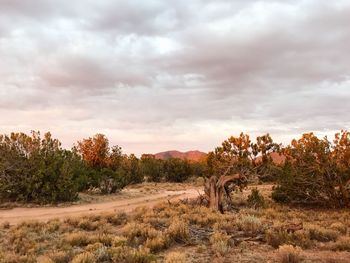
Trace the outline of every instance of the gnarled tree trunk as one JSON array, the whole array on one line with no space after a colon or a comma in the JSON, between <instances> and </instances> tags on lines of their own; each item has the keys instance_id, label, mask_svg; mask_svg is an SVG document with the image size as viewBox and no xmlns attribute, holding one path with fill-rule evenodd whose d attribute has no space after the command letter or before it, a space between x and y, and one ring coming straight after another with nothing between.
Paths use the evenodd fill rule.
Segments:
<instances>
[{"instance_id":1,"label":"gnarled tree trunk","mask_svg":"<svg viewBox=\"0 0 350 263\"><path fill-rule=\"evenodd\" d=\"M229 194L226 189L228 189L226 187L231 183L240 181L245 178L241 175L240 174L236 174L232 175L224 175L219 177L215 176L210 177L210 178L206 185L204 190L205 194L205 197L210 205L208 206L214 210L219 211L223 214L223 204L225 196L226 193L227 197L228 198L229 198Z\"/></svg>"}]
</instances>

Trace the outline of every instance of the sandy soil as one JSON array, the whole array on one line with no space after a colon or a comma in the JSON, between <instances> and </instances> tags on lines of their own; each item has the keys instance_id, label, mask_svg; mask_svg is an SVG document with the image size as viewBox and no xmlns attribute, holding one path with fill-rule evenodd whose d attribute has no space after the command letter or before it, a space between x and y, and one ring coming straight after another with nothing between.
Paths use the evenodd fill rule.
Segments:
<instances>
[{"instance_id":1,"label":"sandy soil","mask_svg":"<svg viewBox=\"0 0 350 263\"><path fill-rule=\"evenodd\" d=\"M26 208L16 208L5 210L0 210L0 223L7 222L11 224L17 224L22 221L33 220L45 221L56 218L63 219L61 218L81 216L87 214L116 211L123 211L128 212L140 206L146 206L150 207L163 201L170 200L176 200L190 198L194 198L198 196L198 189L186 189L181 191L164 191L157 193L153 193L148 196L138 197L128 199L116 200L92 204L73 205L68 207L48 207Z\"/></svg>"}]
</instances>

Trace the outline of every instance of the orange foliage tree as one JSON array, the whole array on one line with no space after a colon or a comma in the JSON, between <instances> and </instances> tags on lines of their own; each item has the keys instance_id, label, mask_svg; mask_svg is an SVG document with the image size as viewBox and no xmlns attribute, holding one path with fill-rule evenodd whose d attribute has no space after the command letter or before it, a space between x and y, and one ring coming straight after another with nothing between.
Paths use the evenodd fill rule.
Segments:
<instances>
[{"instance_id":1,"label":"orange foliage tree","mask_svg":"<svg viewBox=\"0 0 350 263\"><path fill-rule=\"evenodd\" d=\"M82 141L78 141L77 150L81 155L88 165L95 168L102 168L106 166L108 162L109 153L110 149L109 146L109 142L106 136L102 134L97 134L92 137L90 137L87 139L83 139Z\"/></svg>"}]
</instances>

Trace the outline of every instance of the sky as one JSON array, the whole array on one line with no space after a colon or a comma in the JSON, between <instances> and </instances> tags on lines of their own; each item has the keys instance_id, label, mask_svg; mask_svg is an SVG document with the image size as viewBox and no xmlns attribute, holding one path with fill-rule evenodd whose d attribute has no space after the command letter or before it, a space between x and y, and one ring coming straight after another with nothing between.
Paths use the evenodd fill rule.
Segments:
<instances>
[{"instance_id":1,"label":"sky","mask_svg":"<svg viewBox=\"0 0 350 263\"><path fill-rule=\"evenodd\" d=\"M111 145L120 145L126 153L153 153L166 150L212 150L228 137L244 131L253 137L269 132L275 141L286 143L305 132L313 131L322 136L350 127L350 1L308 0L263 1L245 0L178 0L174 1L98 0L0 0L0 134L15 131L28 132L32 130L49 131L69 149L77 140L102 133L108 137Z\"/></svg>"}]
</instances>

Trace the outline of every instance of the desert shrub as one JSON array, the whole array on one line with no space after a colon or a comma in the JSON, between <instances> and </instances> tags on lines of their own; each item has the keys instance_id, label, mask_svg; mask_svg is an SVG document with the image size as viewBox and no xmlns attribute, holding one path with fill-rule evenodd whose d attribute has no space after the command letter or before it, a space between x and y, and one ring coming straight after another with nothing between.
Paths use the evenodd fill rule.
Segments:
<instances>
[{"instance_id":1,"label":"desert shrub","mask_svg":"<svg viewBox=\"0 0 350 263\"><path fill-rule=\"evenodd\" d=\"M297 263L301 262L301 252L302 252L301 248L292 246L293 245L282 245L284 246L280 246L277 252L277 257L280 263Z\"/></svg>"},{"instance_id":2,"label":"desert shrub","mask_svg":"<svg viewBox=\"0 0 350 263\"><path fill-rule=\"evenodd\" d=\"M99 180L99 184L98 186L102 194L110 194L115 193L125 187L127 183L122 170L120 170L114 171L108 168L102 168L98 173L100 177Z\"/></svg>"},{"instance_id":3,"label":"desert shrub","mask_svg":"<svg viewBox=\"0 0 350 263\"><path fill-rule=\"evenodd\" d=\"M218 254L222 256L226 255L228 252L230 248L229 239L230 241L230 236L224 233L218 232L214 232L210 238L210 241L212 249Z\"/></svg>"},{"instance_id":4,"label":"desert shrub","mask_svg":"<svg viewBox=\"0 0 350 263\"><path fill-rule=\"evenodd\" d=\"M152 239L157 237L161 235L161 232L146 224L140 224L133 222L129 223L123 227L123 235L128 238L128 243L134 245L138 245L142 244L148 239Z\"/></svg>"},{"instance_id":5,"label":"desert shrub","mask_svg":"<svg viewBox=\"0 0 350 263\"><path fill-rule=\"evenodd\" d=\"M284 149L283 153L287 158L283 168L278 179L278 185L274 189L272 197L275 201L289 203L318 206L335 207L348 207L350 204L350 191L348 184L350 177L350 165L348 157L350 153L350 132L344 131L335 135L333 144L327 138L321 139L317 138L313 133L303 134L301 139L292 141L291 145Z\"/></svg>"},{"instance_id":6,"label":"desert shrub","mask_svg":"<svg viewBox=\"0 0 350 263\"><path fill-rule=\"evenodd\" d=\"M73 233L69 233L64 237L64 241L72 246L85 246L91 243L92 241L90 237L87 233L83 232L75 232Z\"/></svg>"},{"instance_id":7,"label":"desert shrub","mask_svg":"<svg viewBox=\"0 0 350 263\"><path fill-rule=\"evenodd\" d=\"M265 200L263 196L262 196L257 188L253 188L251 191L251 194L249 195L247 200L248 206L252 207L256 209L257 208L261 208L265 207Z\"/></svg>"},{"instance_id":8,"label":"desert shrub","mask_svg":"<svg viewBox=\"0 0 350 263\"><path fill-rule=\"evenodd\" d=\"M50 253L49 252L48 257L56 263L69 263L73 256L71 252L58 251L54 251Z\"/></svg>"},{"instance_id":9,"label":"desert shrub","mask_svg":"<svg viewBox=\"0 0 350 263\"><path fill-rule=\"evenodd\" d=\"M125 246L127 244L128 240L126 237L122 236L117 236L113 239L112 244L113 247Z\"/></svg>"},{"instance_id":10,"label":"desert shrub","mask_svg":"<svg viewBox=\"0 0 350 263\"><path fill-rule=\"evenodd\" d=\"M46 133L42 139L40 132L32 132L31 136L21 133L13 133L9 136L5 135L0 135L0 201L20 201L29 202L46 203L75 200L77 197L78 186L76 180L80 175L80 169L82 164L78 156L71 152L61 148L61 144L57 139L53 139L50 133Z\"/></svg>"},{"instance_id":11,"label":"desert shrub","mask_svg":"<svg viewBox=\"0 0 350 263\"><path fill-rule=\"evenodd\" d=\"M9 229L10 227L10 223L7 221L6 221L1 224L1 228L5 229Z\"/></svg>"},{"instance_id":12,"label":"desert shrub","mask_svg":"<svg viewBox=\"0 0 350 263\"><path fill-rule=\"evenodd\" d=\"M126 213L124 212L116 212L118 213L113 213L105 214L105 217L108 223L109 223L116 226L125 224L127 221L128 217Z\"/></svg>"},{"instance_id":13,"label":"desert shrub","mask_svg":"<svg viewBox=\"0 0 350 263\"><path fill-rule=\"evenodd\" d=\"M350 253L350 237L348 236L342 236L335 242L330 245L330 248L335 251L349 251Z\"/></svg>"},{"instance_id":14,"label":"desert shrub","mask_svg":"<svg viewBox=\"0 0 350 263\"><path fill-rule=\"evenodd\" d=\"M189 263L189 261L184 253L174 252L172 252L168 254L165 259L165 263Z\"/></svg>"},{"instance_id":15,"label":"desert shrub","mask_svg":"<svg viewBox=\"0 0 350 263\"><path fill-rule=\"evenodd\" d=\"M106 246L101 246L97 248L94 253L96 260L96 262L110 262L111 260L111 254L109 250Z\"/></svg>"},{"instance_id":16,"label":"desert shrub","mask_svg":"<svg viewBox=\"0 0 350 263\"><path fill-rule=\"evenodd\" d=\"M308 231L300 230L293 233L289 233L285 230L281 229L277 229L271 228L273 229L270 229L265 232L265 236L266 242L270 245L275 248L277 248L282 245L288 244L290 245L299 246L303 248L309 248L311 247L313 243L310 239Z\"/></svg>"},{"instance_id":17,"label":"desert shrub","mask_svg":"<svg viewBox=\"0 0 350 263\"><path fill-rule=\"evenodd\" d=\"M177 242L187 242L190 237L190 235L188 223L178 218L174 218L172 221L172 222L166 232L170 240Z\"/></svg>"},{"instance_id":18,"label":"desert shrub","mask_svg":"<svg viewBox=\"0 0 350 263\"><path fill-rule=\"evenodd\" d=\"M157 236L152 238L148 238L145 243L145 247L150 249L151 252L158 252L168 247L169 245L169 240L163 235L159 235Z\"/></svg>"},{"instance_id":19,"label":"desert shrub","mask_svg":"<svg viewBox=\"0 0 350 263\"><path fill-rule=\"evenodd\" d=\"M46 256L42 256L37 258L37 263L55 263L50 257Z\"/></svg>"},{"instance_id":20,"label":"desert shrub","mask_svg":"<svg viewBox=\"0 0 350 263\"><path fill-rule=\"evenodd\" d=\"M343 234L346 234L347 232L347 226L340 222L336 222L334 223L333 223L330 225L330 229L336 230Z\"/></svg>"},{"instance_id":21,"label":"desert shrub","mask_svg":"<svg viewBox=\"0 0 350 263\"><path fill-rule=\"evenodd\" d=\"M189 162L187 160L183 160L176 158L170 158L164 162L164 172L166 181L173 182L182 182L189 178L191 175L191 170Z\"/></svg>"},{"instance_id":22,"label":"desert shrub","mask_svg":"<svg viewBox=\"0 0 350 263\"><path fill-rule=\"evenodd\" d=\"M88 252L84 252L75 256L71 262L72 263L95 263L97 262L95 257L92 253Z\"/></svg>"},{"instance_id":23,"label":"desert shrub","mask_svg":"<svg viewBox=\"0 0 350 263\"><path fill-rule=\"evenodd\" d=\"M147 250L137 249L122 246L122 247L113 248L111 251L112 258L113 262L134 263L147 263L156 262L156 257L148 252Z\"/></svg>"},{"instance_id":24,"label":"desert shrub","mask_svg":"<svg viewBox=\"0 0 350 263\"><path fill-rule=\"evenodd\" d=\"M158 159L156 159L154 155L148 155L144 154L141 158L141 169L143 176L147 178L147 181L155 182L159 182L162 180L163 176L163 161Z\"/></svg>"},{"instance_id":25,"label":"desert shrub","mask_svg":"<svg viewBox=\"0 0 350 263\"><path fill-rule=\"evenodd\" d=\"M265 236L266 242L273 247L276 248L284 244L287 244L289 240L289 236L287 232L282 230L279 230L271 229L266 231Z\"/></svg>"},{"instance_id":26,"label":"desert shrub","mask_svg":"<svg viewBox=\"0 0 350 263\"><path fill-rule=\"evenodd\" d=\"M244 215L246 216L242 216L237 222L237 226L238 226L240 230L247 232L251 234L256 234L262 231L263 231L263 226L260 219L254 216L248 215Z\"/></svg>"},{"instance_id":27,"label":"desert shrub","mask_svg":"<svg viewBox=\"0 0 350 263\"><path fill-rule=\"evenodd\" d=\"M338 231L330 229L326 229L321 227L316 226L312 226L307 230L309 231L310 239L322 242L327 242L334 241L338 238L340 234Z\"/></svg>"},{"instance_id":28,"label":"desert shrub","mask_svg":"<svg viewBox=\"0 0 350 263\"><path fill-rule=\"evenodd\" d=\"M99 224L98 222L94 222L90 220L87 218L82 218L78 224L78 227L83 230L92 231L96 230L97 229Z\"/></svg>"}]
</instances>

